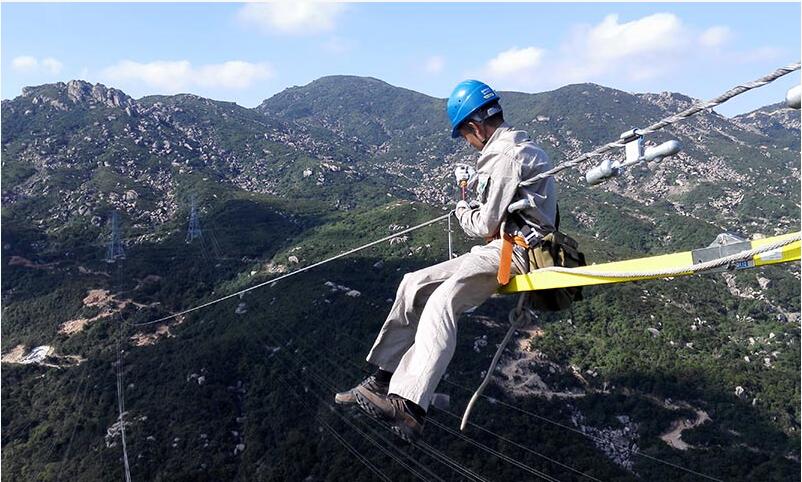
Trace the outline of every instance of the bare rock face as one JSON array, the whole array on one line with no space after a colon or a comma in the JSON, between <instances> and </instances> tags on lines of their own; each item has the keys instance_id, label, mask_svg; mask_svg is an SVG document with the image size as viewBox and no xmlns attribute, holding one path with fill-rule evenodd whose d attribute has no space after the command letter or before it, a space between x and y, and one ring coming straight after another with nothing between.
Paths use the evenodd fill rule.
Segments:
<instances>
[{"instance_id":1,"label":"bare rock face","mask_svg":"<svg viewBox=\"0 0 802 482\"><path fill-rule=\"evenodd\" d=\"M773 130L782 129L798 131L802 123L800 120L800 111L789 108L783 103L778 103L755 110L751 112L734 117L733 121L739 125L750 130L762 133L769 133Z\"/></svg>"},{"instance_id":2,"label":"bare rock face","mask_svg":"<svg viewBox=\"0 0 802 482\"><path fill-rule=\"evenodd\" d=\"M109 88L102 84L93 84L80 80L72 80L66 83L66 95L74 104L83 103L99 103L108 107L120 107L134 109L134 104L131 98L121 91L113 88Z\"/></svg>"},{"instance_id":3,"label":"bare rock face","mask_svg":"<svg viewBox=\"0 0 802 482\"><path fill-rule=\"evenodd\" d=\"M673 111L680 111L686 109L699 100L681 94L670 92L662 92L660 93L652 93L640 94L637 96L661 107Z\"/></svg>"},{"instance_id":4,"label":"bare rock face","mask_svg":"<svg viewBox=\"0 0 802 482\"><path fill-rule=\"evenodd\" d=\"M67 96L75 103L82 102L89 98L91 95L92 86L88 82L77 80L71 80L66 84L67 92Z\"/></svg>"}]
</instances>

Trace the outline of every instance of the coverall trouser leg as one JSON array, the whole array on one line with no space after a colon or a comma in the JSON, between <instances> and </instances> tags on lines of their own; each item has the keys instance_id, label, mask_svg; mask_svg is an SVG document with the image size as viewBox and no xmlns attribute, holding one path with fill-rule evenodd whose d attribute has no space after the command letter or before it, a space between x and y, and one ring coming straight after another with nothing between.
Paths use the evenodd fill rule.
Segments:
<instances>
[{"instance_id":1,"label":"coverall trouser leg","mask_svg":"<svg viewBox=\"0 0 802 482\"><path fill-rule=\"evenodd\" d=\"M367 361L393 373L388 393L397 394L427 409L435 389L446 370L455 350L458 318L468 308L482 304L496 291L499 285L496 279L500 257L500 241L495 241L487 245L474 247L468 254L405 275L400 285L392 308L368 356Z\"/></svg>"}]
</instances>

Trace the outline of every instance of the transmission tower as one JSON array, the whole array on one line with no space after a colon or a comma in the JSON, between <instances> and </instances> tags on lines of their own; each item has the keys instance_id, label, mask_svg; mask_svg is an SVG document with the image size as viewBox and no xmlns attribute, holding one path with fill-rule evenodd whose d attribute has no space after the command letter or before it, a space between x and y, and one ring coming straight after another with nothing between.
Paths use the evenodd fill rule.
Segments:
<instances>
[{"instance_id":1,"label":"transmission tower","mask_svg":"<svg viewBox=\"0 0 802 482\"><path fill-rule=\"evenodd\" d=\"M120 228L119 224L118 213L115 211L111 213L110 221L111 227L111 233L107 247L105 261L108 263L113 263L117 260L125 259L125 255L122 244L120 234Z\"/></svg>"},{"instance_id":2,"label":"transmission tower","mask_svg":"<svg viewBox=\"0 0 802 482\"><path fill-rule=\"evenodd\" d=\"M214 234L213 230L204 233L201 228L197 197L194 193L190 198L191 199L190 214L186 238L186 243L191 244L195 239L199 239L202 254L204 259L217 258L221 257L220 247Z\"/></svg>"},{"instance_id":3,"label":"transmission tower","mask_svg":"<svg viewBox=\"0 0 802 482\"><path fill-rule=\"evenodd\" d=\"M194 194L191 198L191 205L190 216L187 233L186 240L187 243L190 243L197 238L202 238L202 233L199 220L197 206L197 199Z\"/></svg>"}]
</instances>

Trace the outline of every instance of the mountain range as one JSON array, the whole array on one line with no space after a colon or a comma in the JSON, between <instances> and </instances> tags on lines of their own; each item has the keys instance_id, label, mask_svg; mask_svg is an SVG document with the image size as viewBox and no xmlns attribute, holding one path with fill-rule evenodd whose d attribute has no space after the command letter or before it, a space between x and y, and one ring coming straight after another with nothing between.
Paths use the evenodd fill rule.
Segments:
<instances>
[{"instance_id":1,"label":"mountain range","mask_svg":"<svg viewBox=\"0 0 802 482\"><path fill-rule=\"evenodd\" d=\"M446 258L445 230L440 224L227 302L157 324L136 326L303 266L447 212L457 197L451 174L455 162L472 162L478 155L464 143L450 138L442 100L369 78L334 75L282 91L253 109L187 94L133 98L119 90L78 80L25 88L18 98L2 101L2 228L3 480L104 480L122 478L122 427L133 478L160 480L368 480L370 476L324 428L329 425L400 480L410 475L347 424L372 429L365 419L329 412L330 383L342 387L363 377L359 365L405 272ZM799 266L592 288L570 313L546 314L516 337L518 349L507 352L489 395L551 421L553 425L487 401L477 412L475 422L530 449L529 453L476 429L467 435L562 480L583 474L605 480L697 480L696 472L727 480L786 480L799 474ZM578 239L589 260L597 262L704 247L723 231L751 238L800 230L800 113L776 103L730 119L710 110L646 138L649 145L677 138L684 146L679 155L633 169L598 187L587 186L577 170L558 175L563 229ZM558 163L692 105L695 100L679 93L634 94L593 84L578 84L543 93L500 92L507 121L528 133ZM439 390L450 395L452 410L460 411L469 395L455 388L476 385L505 329L510 299L496 298L463 318L457 354ZM518 470L430 425L424 440L493 480L520 477ZM105 262L111 211L118 213L125 260ZM187 223L194 198L204 237L187 243ZM449 481L453 476L428 453L418 460ZM123 380L124 421L118 419L117 375ZM465 252L475 241L455 233L455 252ZM454 427L454 421L438 411L432 419Z\"/></svg>"}]
</instances>

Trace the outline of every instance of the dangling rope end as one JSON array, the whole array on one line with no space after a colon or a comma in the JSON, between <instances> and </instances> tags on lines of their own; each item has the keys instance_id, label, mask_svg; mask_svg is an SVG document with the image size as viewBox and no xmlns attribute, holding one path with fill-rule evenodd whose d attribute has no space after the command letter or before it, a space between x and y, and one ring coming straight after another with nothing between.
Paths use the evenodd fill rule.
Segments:
<instances>
[{"instance_id":1,"label":"dangling rope end","mask_svg":"<svg viewBox=\"0 0 802 482\"><path fill-rule=\"evenodd\" d=\"M504 350L515 331L519 328L527 324L532 319L532 311L524 308L526 297L526 293L522 293L515 308L512 309L509 314L510 327L505 335L494 356L482 382L476 391L472 396L466 408L461 421L460 430L464 432L469 422L470 414L474 406L482 394L486 386L489 382L495 370L497 364Z\"/></svg>"}]
</instances>

